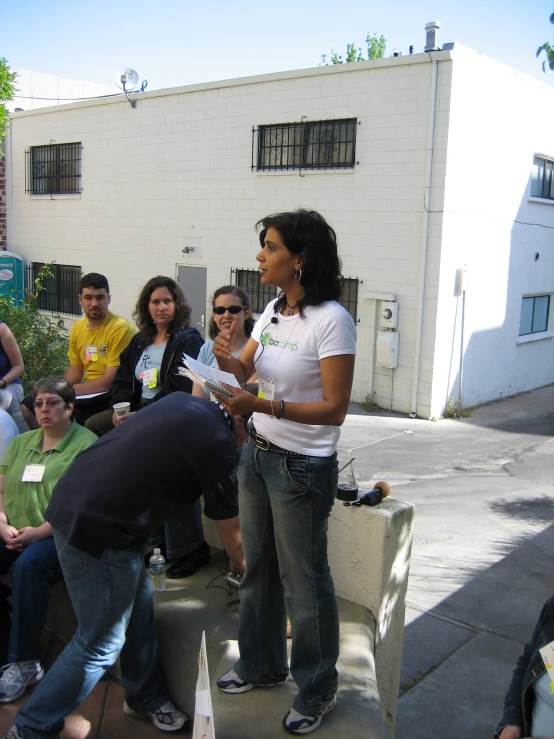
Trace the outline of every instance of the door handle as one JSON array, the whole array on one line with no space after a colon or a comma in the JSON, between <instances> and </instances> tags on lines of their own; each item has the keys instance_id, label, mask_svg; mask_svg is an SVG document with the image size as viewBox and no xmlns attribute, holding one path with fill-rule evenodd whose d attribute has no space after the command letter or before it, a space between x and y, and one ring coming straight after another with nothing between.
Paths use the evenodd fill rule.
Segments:
<instances>
[{"instance_id":1,"label":"door handle","mask_svg":"<svg viewBox=\"0 0 554 739\"><path fill-rule=\"evenodd\" d=\"M203 313L201 316L201 320L196 324L200 326L203 328L205 327L205 316Z\"/></svg>"}]
</instances>

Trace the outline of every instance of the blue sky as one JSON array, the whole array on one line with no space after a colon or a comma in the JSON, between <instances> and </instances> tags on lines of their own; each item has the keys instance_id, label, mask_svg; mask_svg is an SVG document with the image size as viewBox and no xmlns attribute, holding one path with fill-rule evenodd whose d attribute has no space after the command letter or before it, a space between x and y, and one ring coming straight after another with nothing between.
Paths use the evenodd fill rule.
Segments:
<instances>
[{"instance_id":1,"label":"blue sky","mask_svg":"<svg viewBox=\"0 0 554 739\"><path fill-rule=\"evenodd\" d=\"M368 30L386 36L388 56L395 50L407 54L410 43L418 53L424 50L426 21L441 20L440 44L455 40L554 86L554 72L543 75L540 60L535 59L536 48L546 41L554 42L554 27L549 22L554 0L400 0L379 3L369 0L283 0L268 2L249 0L159 0L152 2L141 0L11 0L1 3L0 56L6 56L11 66L63 77L112 85L117 69L128 66L135 68L152 89L317 66L322 54L333 49L343 54L348 41L362 45Z\"/></svg>"}]
</instances>

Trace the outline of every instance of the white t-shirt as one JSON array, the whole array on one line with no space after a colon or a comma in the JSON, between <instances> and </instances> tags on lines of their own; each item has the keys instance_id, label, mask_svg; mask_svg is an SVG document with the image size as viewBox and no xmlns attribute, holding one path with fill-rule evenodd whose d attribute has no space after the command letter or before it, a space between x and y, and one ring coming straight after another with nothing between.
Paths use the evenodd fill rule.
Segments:
<instances>
[{"instance_id":1,"label":"white t-shirt","mask_svg":"<svg viewBox=\"0 0 554 739\"><path fill-rule=\"evenodd\" d=\"M322 387L320 369L320 359L345 354L356 355L356 330L354 321L348 312L336 301L329 301L317 306L309 306L304 309L304 315L284 316L274 313L274 299L266 308L253 329L252 338L259 343L256 353L255 366L260 376L260 382L269 381L275 385L274 407L277 414L281 398L289 403L302 402L313 402L322 400ZM335 426L303 424L283 419L271 418L266 414L254 413L253 420L257 432L266 437L277 446L311 456L324 457L330 456L335 452L340 433L340 427ZM272 323L272 318L276 318L278 323Z\"/></svg>"}]
</instances>

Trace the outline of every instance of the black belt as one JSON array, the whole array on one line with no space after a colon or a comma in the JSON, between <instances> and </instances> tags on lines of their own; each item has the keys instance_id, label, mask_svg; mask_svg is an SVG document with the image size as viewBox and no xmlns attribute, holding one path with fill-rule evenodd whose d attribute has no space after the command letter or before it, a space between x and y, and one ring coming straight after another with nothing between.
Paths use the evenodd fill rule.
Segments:
<instances>
[{"instance_id":1,"label":"black belt","mask_svg":"<svg viewBox=\"0 0 554 739\"><path fill-rule=\"evenodd\" d=\"M250 438L258 449L265 451L270 451L283 455L306 456L303 454L287 450L271 443L269 439L257 433L253 424L251 422L248 428Z\"/></svg>"}]
</instances>

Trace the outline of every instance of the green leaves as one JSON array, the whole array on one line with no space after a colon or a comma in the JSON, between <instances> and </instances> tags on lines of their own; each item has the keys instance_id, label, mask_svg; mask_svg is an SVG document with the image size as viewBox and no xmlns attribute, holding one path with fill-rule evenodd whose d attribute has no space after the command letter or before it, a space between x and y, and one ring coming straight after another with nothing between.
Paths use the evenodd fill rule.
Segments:
<instances>
[{"instance_id":1,"label":"green leaves","mask_svg":"<svg viewBox=\"0 0 554 739\"><path fill-rule=\"evenodd\" d=\"M42 377L62 374L68 365L67 353L68 349L68 333L63 321L59 316L50 317L38 311L38 294L44 288L42 284L45 278L52 275L50 265L45 265L36 279L34 292L26 289L23 304L19 306L14 296L7 293L0 293L0 319L8 325L15 337L23 357L25 368L22 380L25 392L29 392L33 382Z\"/></svg>"},{"instance_id":2,"label":"green leaves","mask_svg":"<svg viewBox=\"0 0 554 739\"><path fill-rule=\"evenodd\" d=\"M9 115L5 103L11 101L16 91L14 84L16 77L16 73L12 72L5 58L0 57L0 157L3 153L3 141L8 125Z\"/></svg>"},{"instance_id":3,"label":"green leaves","mask_svg":"<svg viewBox=\"0 0 554 739\"><path fill-rule=\"evenodd\" d=\"M367 59L364 55L361 47L357 47L355 43L348 43L346 49L346 57L343 63L343 57L335 52L333 48L331 51L330 60L331 64L353 63L373 59L383 58L386 50L386 40L382 34L379 38L376 34L371 35L369 31L366 37L367 53ZM321 57L322 60L320 65L328 65L327 58L327 54L322 54Z\"/></svg>"},{"instance_id":4,"label":"green leaves","mask_svg":"<svg viewBox=\"0 0 554 739\"><path fill-rule=\"evenodd\" d=\"M545 66L547 61L550 70L554 72L554 49L548 42L539 47L536 53L537 59L544 50L547 58L542 64L543 73L545 73ZM550 16L550 23L554 25L554 12Z\"/></svg>"},{"instance_id":5,"label":"green leaves","mask_svg":"<svg viewBox=\"0 0 554 739\"><path fill-rule=\"evenodd\" d=\"M548 64L551 71L554 71L554 50L548 42L539 47L536 53L537 58L544 51L547 57ZM545 71L545 66L546 62L543 60L542 67L544 73Z\"/></svg>"}]
</instances>

